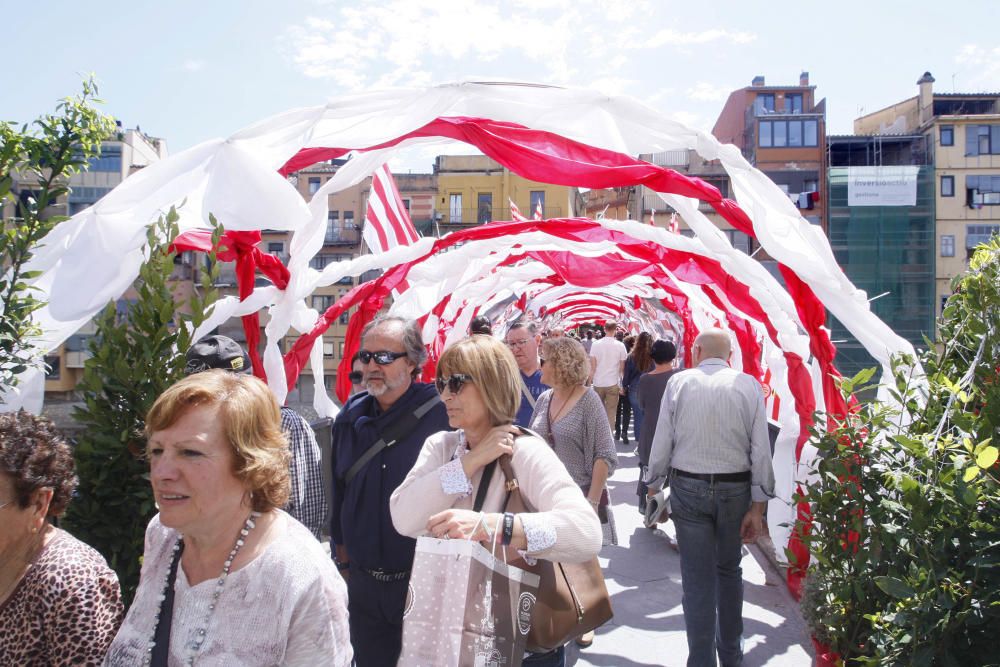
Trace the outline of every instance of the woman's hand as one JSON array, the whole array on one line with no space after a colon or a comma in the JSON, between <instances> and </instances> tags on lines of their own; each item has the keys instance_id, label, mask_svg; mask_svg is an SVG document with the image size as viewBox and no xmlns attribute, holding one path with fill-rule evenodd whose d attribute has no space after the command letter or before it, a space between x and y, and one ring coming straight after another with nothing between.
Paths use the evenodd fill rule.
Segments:
<instances>
[{"instance_id":1,"label":"woman's hand","mask_svg":"<svg viewBox=\"0 0 1000 667\"><path fill-rule=\"evenodd\" d=\"M428 532L435 537L440 538L469 539L480 542L488 543L493 540L498 514L484 514L470 510L458 509L449 509L431 516L427 525ZM488 525L492 521L494 525Z\"/></svg>"},{"instance_id":2,"label":"woman's hand","mask_svg":"<svg viewBox=\"0 0 1000 667\"><path fill-rule=\"evenodd\" d=\"M479 443L474 446L469 453L462 457L462 465L467 478L471 480L476 471L484 467L504 454L512 455L515 438L520 432L517 427L510 425L504 425L491 428Z\"/></svg>"}]
</instances>

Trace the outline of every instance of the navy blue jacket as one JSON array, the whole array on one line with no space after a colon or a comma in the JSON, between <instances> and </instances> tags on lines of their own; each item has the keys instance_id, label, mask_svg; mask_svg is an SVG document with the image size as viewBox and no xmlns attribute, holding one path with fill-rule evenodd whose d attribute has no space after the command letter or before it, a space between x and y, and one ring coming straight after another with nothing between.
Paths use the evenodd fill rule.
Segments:
<instances>
[{"instance_id":1,"label":"navy blue jacket","mask_svg":"<svg viewBox=\"0 0 1000 667\"><path fill-rule=\"evenodd\" d=\"M413 466L427 437L442 430L449 430L447 414L442 402L428 411L417 425L391 447L385 448L371 459L358 473L346 488L342 481L353 463L381 437L380 432L397 419L410 414L437 393L432 384L414 383L387 411L382 412L376 400L365 391L352 397L337 416L332 427L332 449L334 480L331 538L334 544L346 546L353 567L391 571L410 570L414 556L415 540L398 534L393 526L389 510L389 496L403 481Z\"/></svg>"}]
</instances>

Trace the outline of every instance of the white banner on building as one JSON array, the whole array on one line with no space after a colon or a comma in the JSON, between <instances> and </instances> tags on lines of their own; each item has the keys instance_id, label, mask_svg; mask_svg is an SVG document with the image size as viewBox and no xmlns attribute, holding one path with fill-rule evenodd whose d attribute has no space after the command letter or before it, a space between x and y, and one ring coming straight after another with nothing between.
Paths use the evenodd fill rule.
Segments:
<instances>
[{"instance_id":1,"label":"white banner on building","mask_svg":"<svg viewBox=\"0 0 1000 667\"><path fill-rule=\"evenodd\" d=\"M916 202L918 166L883 166L879 167L848 167L848 206L914 206Z\"/></svg>"}]
</instances>

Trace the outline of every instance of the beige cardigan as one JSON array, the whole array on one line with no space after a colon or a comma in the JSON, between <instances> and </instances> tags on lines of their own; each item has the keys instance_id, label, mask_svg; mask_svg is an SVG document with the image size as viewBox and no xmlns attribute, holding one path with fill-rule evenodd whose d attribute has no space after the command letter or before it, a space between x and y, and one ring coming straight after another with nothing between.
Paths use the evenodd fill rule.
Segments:
<instances>
[{"instance_id":1,"label":"beige cardigan","mask_svg":"<svg viewBox=\"0 0 1000 667\"><path fill-rule=\"evenodd\" d=\"M566 562L583 562L598 554L602 544L601 526L596 514L557 456L544 440L534 436L519 436L515 444L512 465L519 482L521 493L527 503L542 513L556 532L556 541L551 547L528 555L548 560ZM430 436L425 442L416 462L404 481L390 496L390 510L394 526L399 533L411 537L425 535L427 522L432 515L448 509L472 509L477 488L482 476L482 469L475 472L472 479L473 493L463 497L443 492L439 469L451 461L459 443L460 433L453 431L443 431ZM495 471L483 505L485 512L500 512L505 497L504 476L498 465Z\"/></svg>"}]
</instances>

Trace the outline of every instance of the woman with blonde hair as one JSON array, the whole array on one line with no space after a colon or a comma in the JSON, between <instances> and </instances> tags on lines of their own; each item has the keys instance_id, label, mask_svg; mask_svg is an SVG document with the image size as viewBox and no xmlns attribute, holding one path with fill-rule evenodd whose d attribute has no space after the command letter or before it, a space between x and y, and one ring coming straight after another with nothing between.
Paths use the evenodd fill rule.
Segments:
<instances>
[{"instance_id":1,"label":"woman with blonde hair","mask_svg":"<svg viewBox=\"0 0 1000 667\"><path fill-rule=\"evenodd\" d=\"M290 489L287 440L281 430L279 406L265 384L253 377L214 369L182 379L157 398L146 418L150 479L159 512L148 525L139 587L134 601L104 663L110 665L238 664L243 665L349 665L352 657L347 623L346 588L332 561L306 527L278 508L286 503Z\"/></svg>"},{"instance_id":2,"label":"woman with blonde hair","mask_svg":"<svg viewBox=\"0 0 1000 667\"><path fill-rule=\"evenodd\" d=\"M494 541L531 557L564 562L585 562L600 552L600 524L574 482L547 443L533 435L525 435L512 425L521 397L520 374L512 353L503 343L489 336L474 335L446 348L438 363L436 383L444 402L452 431L439 432L427 439L412 470L390 498L390 510L395 527L401 534L413 537L428 534L437 537L468 538L489 543ZM535 512L504 513L505 483L496 461L502 454L512 455L512 465L525 501ZM528 654L522 664L536 666L564 665L564 652L562 647L547 654ZM489 474L482 509L486 515L472 509L487 468L495 470ZM498 522L504 529L491 532Z\"/></svg>"}]
</instances>

